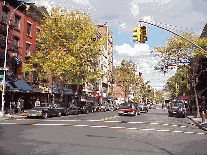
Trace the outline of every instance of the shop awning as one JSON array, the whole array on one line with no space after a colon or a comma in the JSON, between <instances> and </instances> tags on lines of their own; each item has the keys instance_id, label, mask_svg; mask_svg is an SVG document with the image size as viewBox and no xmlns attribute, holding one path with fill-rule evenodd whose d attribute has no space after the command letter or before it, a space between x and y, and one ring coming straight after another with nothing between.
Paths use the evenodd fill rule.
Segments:
<instances>
[{"instance_id":1,"label":"shop awning","mask_svg":"<svg viewBox=\"0 0 207 155\"><path fill-rule=\"evenodd\" d=\"M21 80L17 80L13 81L5 81L5 83L8 87L9 85L9 90L6 91L15 92L30 93L34 93L34 91L25 81ZM3 84L3 81L1 81L0 84Z\"/></svg>"},{"instance_id":2,"label":"shop awning","mask_svg":"<svg viewBox=\"0 0 207 155\"><path fill-rule=\"evenodd\" d=\"M21 80L16 80L18 81L13 82L16 87L20 90L23 92L21 93L34 93L35 92L34 89L31 88L25 81Z\"/></svg>"},{"instance_id":3,"label":"shop awning","mask_svg":"<svg viewBox=\"0 0 207 155\"><path fill-rule=\"evenodd\" d=\"M72 89L64 88L64 94L69 95L73 94L72 93Z\"/></svg>"}]
</instances>

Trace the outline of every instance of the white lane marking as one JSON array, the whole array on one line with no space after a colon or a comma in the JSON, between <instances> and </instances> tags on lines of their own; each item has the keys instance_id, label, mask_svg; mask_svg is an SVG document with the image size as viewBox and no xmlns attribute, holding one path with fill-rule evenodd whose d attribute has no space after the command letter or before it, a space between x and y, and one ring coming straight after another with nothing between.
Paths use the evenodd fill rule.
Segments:
<instances>
[{"instance_id":1,"label":"white lane marking","mask_svg":"<svg viewBox=\"0 0 207 155\"><path fill-rule=\"evenodd\" d=\"M109 126L89 126L92 127L103 128L107 128Z\"/></svg>"},{"instance_id":2,"label":"white lane marking","mask_svg":"<svg viewBox=\"0 0 207 155\"><path fill-rule=\"evenodd\" d=\"M195 133L198 134L206 134L204 133Z\"/></svg>"},{"instance_id":3,"label":"white lane marking","mask_svg":"<svg viewBox=\"0 0 207 155\"><path fill-rule=\"evenodd\" d=\"M121 121L103 121L106 122L110 122L115 123L119 123Z\"/></svg>"},{"instance_id":4,"label":"white lane marking","mask_svg":"<svg viewBox=\"0 0 207 155\"><path fill-rule=\"evenodd\" d=\"M127 123L136 124L143 124L145 122L129 122Z\"/></svg>"},{"instance_id":5,"label":"white lane marking","mask_svg":"<svg viewBox=\"0 0 207 155\"><path fill-rule=\"evenodd\" d=\"M179 126L177 125L171 125L174 126Z\"/></svg>"},{"instance_id":6,"label":"white lane marking","mask_svg":"<svg viewBox=\"0 0 207 155\"><path fill-rule=\"evenodd\" d=\"M184 132L182 131L171 131L174 132Z\"/></svg>"},{"instance_id":7,"label":"white lane marking","mask_svg":"<svg viewBox=\"0 0 207 155\"><path fill-rule=\"evenodd\" d=\"M124 129L127 127L110 127L109 128L119 129L123 128Z\"/></svg>"},{"instance_id":8,"label":"white lane marking","mask_svg":"<svg viewBox=\"0 0 207 155\"><path fill-rule=\"evenodd\" d=\"M129 127L131 128L127 128L131 130L136 130L137 128Z\"/></svg>"},{"instance_id":9,"label":"white lane marking","mask_svg":"<svg viewBox=\"0 0 207 155\"><path fill-rule=\"evenodd\" d=\"M186 126L179 126L183 128L188 127Z\"/></svg>"},{"instance_id":10,"label":"white lane marking","mask_svg":"<svg viewBox=\"0 0 207 155\"><path fill-rule=\"evenodd\" d=\"M187 133L193 134L195 132L184 132Z\"/></svg>"},{"instance_id":11,"label":"white lane marking","mask_svg":"<svg viewBox=\"0 0 207 155\"><path fill-rule=\"evenodd\" d=\"M171 130L155 130L158 131L163 132L167 132Z\"/></svg>"},{"instance_id":12,"label":"white lane marking","mask_svg":"<svg viewBox=\"0 0 207 155\"><path fill-rule=\"evenodd\" d=\"M84 127L89 125L72 125L75 126L77 126Z\"/></svg>"},{"instance_id":13,"label":"white lane marking","mask_svg":"<svg viewBox=\"0 0 207 155\"><path fill-rule=\"evenodd\" d=\"M55 121L59 122L58 121L68 122L83 121L97 122L101 122L116 123L122 123L122 121L114 121L104 120L106 121L102 120L41 120L44 121L52 121L50 122ZM167 125L171 126L178 127L178 126L184 128L189 127L187 126L174 125L170 124L162 124L155 122L150 122L152 123L148 122L127 122L125 123L134 124L145 124L158 125L169 126ZM21 120L25 120L23 119L18 119Z\"/></svg>"},{"instance_id":14,"label":"white lane marking","mask_svg":"<svg viewBox=\"0 0 207 155\"><path fill-rule=\"evenodd\" d=\"M8 125L11 124L18 124L16 123L0 123L1 124L5 125L8 124Z\"/></svg>"},{"instance_id":15,"label":"white lane marking","mask_svg":"<svg viewBox=\"0 0 207 155\"><path fill-rule=\"evenodd\" d=\"M45 126L43 125L48 126L52 125L50 126L56 126L69 125L67 124L31 124L34 125L38 125Z\"/></svg>"},{"instance_id":16,"label":"white lane marking","mask_svg":"<svg viewBox=\"0 0 207 155\"><path fill-rule=\"evenodd\" d=\"M154 129L140 129L143 130L149 131L152 130L156 130Z\"/></svg>"}]
</instances>

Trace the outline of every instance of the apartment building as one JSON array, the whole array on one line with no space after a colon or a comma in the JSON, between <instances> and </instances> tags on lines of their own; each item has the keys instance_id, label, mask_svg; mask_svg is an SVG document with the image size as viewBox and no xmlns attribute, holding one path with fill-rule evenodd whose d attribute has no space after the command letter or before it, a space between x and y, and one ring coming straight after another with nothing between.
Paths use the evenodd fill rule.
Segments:
<instances>
[{"instance_id":1,"label":"apartment building","mask_svg":"<svg viewBox=\"0 0 207 155\"><path fill-rule=\"evenodd\" d=\"M105 74L101 80L100 87L99 85L99 90L102 95L102 101L107 101L109 96L113 95L112 94L113 82L113 73L112 75L113 67L113 34L111 30L110 30L108 26L104 25L98 25L98 27L102 37L106 37L106 40L103 46L103 54L100 56L99 61L99 67L101 70L103 74Z\"/></svg>"}]
</instances>

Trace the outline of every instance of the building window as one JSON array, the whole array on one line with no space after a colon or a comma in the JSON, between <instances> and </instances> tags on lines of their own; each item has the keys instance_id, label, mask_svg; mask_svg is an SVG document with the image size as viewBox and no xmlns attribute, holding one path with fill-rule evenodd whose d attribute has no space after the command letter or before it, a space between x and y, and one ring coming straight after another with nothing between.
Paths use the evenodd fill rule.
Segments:
<instances>
[{"instance_id":1,"label":"building window","mask_svg":"<svg viewBox=\"0 0 207 155\"><path fill-rule=\"evenodd\" d=\"M7 12L3 10L2 11L2 17L1 22L5 24L7 24Z\"/></svg>"},{"instance_id":2,"label":"building window","mask_svg":"<svg viewBox=\"0 0 207 155\"><path fill-rule=\"evenodd\" d=\"M18 53L18 46L19 38L15 36L14 35L13 42L13 47L14 53Z\"/></svg>"},{"instance_id":3,"label":"building window","mask_svg":"<svg viewBox=\"0 0 207 155\"><path fill-rule=\"evenodd\" d=\"M37 85L38 81L38 71L36 69L34 72L34 78L33 76L34 80L34 84L35 82Z\"/></svg>"},{"instance_id":4,"label":"building window","mask_svg":"<svg viewBox=\"0 0 207 155\"><path fill-rule=\"evenodd\" d=\"M14 28L15 30L19 30L19 22L21 17L19 15L15 14L15 19Z\"/></svg>"},{"instance_id":5,"label":"building window","mask_svg":"<svg viewBox=\"0 0 207 155\"><path fill-rule=\"evenodd\" d=\"M25 79L29 79L29 75L30 75L28 70L27 72L26 70L25 75Z\"/></svg>"},{"instance_id":6,"label":"building window","mask_svg":"<svg viewBox=\"0 0 207 155\"><path fill-rule=\"evenodd\" d=\"M56 85L55 84L55 77L52 77L52 86Z\"/></svg>"},{"instance_id":7,"label":"building window","mask_svg":"<svg viewBox=\"0 0 207 155\"><path fill-rule=\"evenodd\" d=\"M30 36L31 36L31 31L32 23L29 23L28 21L27 26L27 35Z\"/></svg>"},{"instance_id":8,"label":"building window","mask_svg":"<svg viewBox=\"0 0 207 155\"><path fill-rule=\"evenodd\" d=\"M36 39L39 39L40 34L40 30L42 29L38 28L36 30Z\"/></svg>"},{"instance_id":9,"label":"building window","mask_svg":"<svg viewBox=\"0 0 207 155\"><path fill-rule=\"evenodd\" d=\"M0 46L1 48L5 48L6 46L6 35L2 34L0 34Z\"/></svg>"},{"instance_id":10,"label":"building window","mask_svg":"<svg viewBox=\"0 0 207 155\"><path fill-rule=\"evenodd\" d=\"M30 49L31 43L27 42L26 45L26 56L30 56Z\"/></svg>"}]
</instances>

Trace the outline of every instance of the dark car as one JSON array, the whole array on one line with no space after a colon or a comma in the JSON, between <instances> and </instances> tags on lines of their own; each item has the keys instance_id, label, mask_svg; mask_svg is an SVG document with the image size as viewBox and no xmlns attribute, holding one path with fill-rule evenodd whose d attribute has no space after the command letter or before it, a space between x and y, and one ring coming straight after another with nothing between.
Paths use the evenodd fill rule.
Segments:
<instances>
[{"instance_id":1,"label":"dark car","mask_svg":"<svg viewBox=\"0 0 207 155\"><path fill-rule=\"evenodd\" d=\"M122 104L119 108L118 113L118 115L122 116L120 115L131 115L136 116L137 114L140 115L140 111L138 106L132 103L126 103Z\"/></svg>"},{"instance_id":2,"label":"dark car","mask_svg":"<svg viewBox=\"0 0 207 155\"><path fill-rule=\"evenodd\" d=\"M78 115L79 111L79 107L75 106L77 105L71 104L70 104L68 108L68 114L74 114Z\"/></svg>"},{"instance_id":3,"label":"dark car","mask_svg":"<svg viewBox=\"0 0 207 155\"><path fill-rule=\"evenodd\" d=\"M138 105L140 109L140 113L141 112L147 113L148 111L148 106L144 103L139 103Z\"/></svg>"},{"instance_id":4,"label":"dark car","mask_svg":"<svg viewBox=\"0 0 207 155\"><path fill-rule=\"evenodd\" d=\"M92 101L87 101L86 106L87 104L89 112L93 113L94 112L95 112L97 107L97 103Z\"/></svg>"},{"instance_id":5,"label":"dark car","mask_svg":"<svg viewBox=\"0 0 207 155\"><path fill-rule=\"evenodd\" d=\"M27 117L41 117L45 119L49 116L56 116L60 117L61 115L62 108L58 107L58 105L56 104L45 104L43 103L39 106L37 106L31 109L25 110L26 114L27 112Z\"/></svg>"},{"instance_id":6,"label":"dark car","mask_svg":"<svg viewBox=\"0 0 207 155\"><path fill-rule=\"evenodd\" d=\"M88 107L86 104L77 104L77 107L79 107L78 111L79 109L79 113L86 114L90 113L89 112Z\"/></svg>"},{"instance_id":7,"label":"dark car","mask_svg":"<svg viewBox=\"0 0 207 155\"><path fill-rule=\"evenodd\" d=\"M99 104L98 105L96 110L98 111L101 111L106 112L106 104L105 103L101 103Z\"/></svg>"},{"instance_id":8,"label":"dark car","mask_svg":"<svg viewBox=\"0 0 207 155\"><path fill-rule=\"evenodd\" d=\"M89 114L87 113L91 112L95 112L94 111L93 101L82 101L77 105L79 108L79 113Z\"/></svg>"},{"instance_id":9,"label":"dark car","mask_svg":"<svg viewBox=\"0 0 207 155\"><path fill-rule=\"evenodd\" d=\"M170 105L169 109L168 110L168 116L170 117L174 116L179 117L186 117L187 113L186 109L185 104L182 100L173 100L171 104Z\"/></svg>"}]
</instances>

